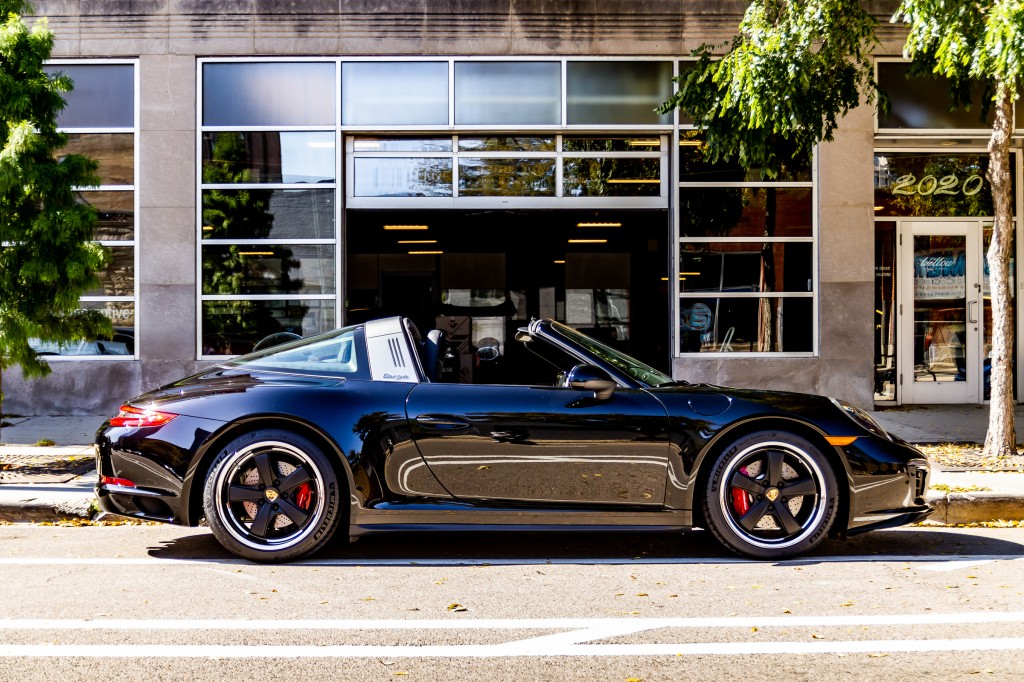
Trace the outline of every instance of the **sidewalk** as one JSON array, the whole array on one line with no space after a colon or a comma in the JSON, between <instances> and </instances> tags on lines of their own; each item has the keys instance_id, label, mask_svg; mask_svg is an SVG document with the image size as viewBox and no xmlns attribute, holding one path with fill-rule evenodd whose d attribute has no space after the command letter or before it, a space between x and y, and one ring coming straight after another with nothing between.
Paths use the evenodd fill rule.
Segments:
<instances>
[{"instance_id":1,"label":"sidewalk","mask_svg":"<svg viewBox=\"0 0 1024 682\"><path fill-rule=\"evenodd\" d=\"M68 416L6 417L0 431L0 522L33 521L88 520L96 514L93 486L96 479L92 443L95 432L109 415ZM950 524L1024 520L1024 470L1004 471L987 468L933 468L928 502L936 510L929 521ZM872 414L883 427L904 439L917 444L957 442L983 443L988 421L988 406L968 405L910 406L879 410ZM1024 406L1017 406L1017 421L1020 434L1024 436ZM55 441L55 446L45 447L34 445L43 438Z\"/></svg>"}]
</instances>

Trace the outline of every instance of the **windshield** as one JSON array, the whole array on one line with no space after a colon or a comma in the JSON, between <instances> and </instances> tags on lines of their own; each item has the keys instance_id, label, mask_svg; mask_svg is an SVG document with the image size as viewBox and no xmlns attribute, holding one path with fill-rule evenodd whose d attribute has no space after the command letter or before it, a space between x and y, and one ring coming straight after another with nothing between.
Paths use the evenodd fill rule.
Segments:
<instances>
[{"instance_id":1,"label":"windshield","mask_svg":"<svg viewBox=\"0 0 1024 682\"><path fill-rule=\"evenodd\" d=\"M362 354L357 352L357 327L350 327L332 331L321 335L276 346L229 361L220 365L228 370L273 371L330 376L350 376L360 373L360 358Z\"/></svg>"},{"instance_id":2,"label":"windshield","mask_svg":"<svg viewBox=\"0 0 1024 682\"><path fill-rule=\"evenodd\" d=\"M634 379L652 387L675 383L672 378L653 368L574 329L558 322L552 322L552 326L560 333L602 360L618 369Z\"/></svg>"}]
</instances>

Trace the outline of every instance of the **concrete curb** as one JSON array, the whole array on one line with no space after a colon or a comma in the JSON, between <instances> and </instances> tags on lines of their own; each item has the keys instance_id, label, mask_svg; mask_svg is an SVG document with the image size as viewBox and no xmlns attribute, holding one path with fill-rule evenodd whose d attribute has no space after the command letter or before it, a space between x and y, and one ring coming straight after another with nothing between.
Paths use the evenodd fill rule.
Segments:
<instances>
[{"instance_id":1,"label":"concrete curb","mask_svg":"<svg viewBox=\"0 0 1024 682\"><path fill-rule=\"evenodd\" d=\"M24 522L48 522L53 523L72 520L90 520L96 511L94 507L95 498L87 495L78 495L59 498L43 499L28 497L24 499L0 499L0 521L13 523Z\"/></svg>"},{"instance_id":2,"label":"concrete curb","mask_svg":"<svg viewBox=\"0 0 1024 682\"><path fill-rule=\"evenodd\" d=\"M926 501L934 510L928 521L949 525L1003 521L1024 521L1024 495L988 491L943 493L939 491L929 491Z\"/></svg>"},{"instance_id":3,"label":"concrete curb","mask_svg":"<svg viewBox=\"0 0 1024 682\"><path fill-rule=\"evenodd\" d=\"M71 520L90 520L99 515L94 496L90 488L35 494L29 486L18 486L13 490L0 486L0 522L49 522L54 523ZM926 520L933 524L950 525L1004 521L1024 521L1024 494L1013 494L987 491L946 493L932 490L927 494L926 501L934 511Z\"/></svg>"}]
</instances>

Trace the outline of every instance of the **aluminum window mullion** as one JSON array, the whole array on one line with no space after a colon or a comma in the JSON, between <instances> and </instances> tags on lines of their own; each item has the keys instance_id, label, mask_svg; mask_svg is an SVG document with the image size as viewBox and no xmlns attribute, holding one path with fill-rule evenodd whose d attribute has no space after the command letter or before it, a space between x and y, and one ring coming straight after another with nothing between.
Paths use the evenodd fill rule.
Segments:
<instances>
[{"instance_id":1,"label":"aluminum window mullion","mask_svg":"<svg viewBox=\"0 0 1024 682\"><path fill-rule=\"evenodd\" d=\"M681 291L679 295L679 299L695 299L718 298L745 299L774 298L814 298L816 292L769 292L747 291L725 291L711 290L709 291Z\"/></svg>"}]
</instances>

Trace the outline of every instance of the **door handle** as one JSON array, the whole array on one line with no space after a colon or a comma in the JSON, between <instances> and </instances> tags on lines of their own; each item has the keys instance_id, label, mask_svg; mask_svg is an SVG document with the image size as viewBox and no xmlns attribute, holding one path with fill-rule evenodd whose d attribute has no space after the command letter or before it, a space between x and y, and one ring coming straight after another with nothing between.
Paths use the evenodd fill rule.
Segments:
<instances>
[{"instance_id":1,"label":"door handle","mask_svg":"<svg viewBox=\"0 0 1024 682\"><path fill-rule=\"evenodd\" d=\"M968 302L968 322L974 324L978 322L976 315L976 307L979 301L973 300Z\"/></svg>"},{"instance_id":2,"label":"door handle","mask_svg":"<svg viewBox=\"0 0 1024 682\"><path fill-rule=\"evenodd\" d=\"M440 430L456 430L468 428L470 426L467 421L453 416L441 415L421 415L416 418L417 423L427 429Z\"/></svg>"}]
</instances>

